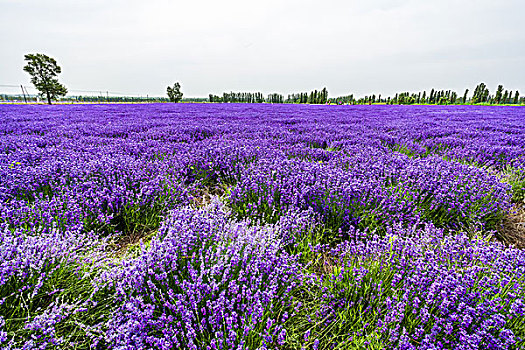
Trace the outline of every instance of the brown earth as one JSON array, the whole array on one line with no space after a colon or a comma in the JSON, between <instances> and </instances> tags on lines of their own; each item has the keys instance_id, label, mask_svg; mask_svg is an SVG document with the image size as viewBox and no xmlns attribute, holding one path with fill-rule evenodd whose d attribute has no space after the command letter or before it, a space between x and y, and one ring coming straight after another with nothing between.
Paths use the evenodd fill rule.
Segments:
<instances>
[{"instance_id":1,"label":"brown earth","mask_svg":"<svg viewBox=\"0 0 525 350\"><path fill-rule=\"evenodd\" d=\"M504 218L502 224L500 228L497 232L497 238L501 241L507 245L511 245L517 248L525 249L525 208L523 204L515 205L511 210Z\"/></svg>"}]
</instances>

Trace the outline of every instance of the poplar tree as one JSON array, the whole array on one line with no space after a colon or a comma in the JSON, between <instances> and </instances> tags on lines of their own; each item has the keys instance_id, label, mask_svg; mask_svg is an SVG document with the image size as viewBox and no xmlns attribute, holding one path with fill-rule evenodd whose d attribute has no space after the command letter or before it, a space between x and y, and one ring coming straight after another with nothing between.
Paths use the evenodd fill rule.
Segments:
<instances>
[{"instance_id":1,"label":"poplar tree","mask_svg":"<svg viewBox=\"0 0 525 350\"><path fill-rule=\"evenodd\" d=\"M466 104L467 102L467 97L469 90L468 88L467 88L464 93L463 98L463 103Z\"/></svg>"},{"instance_id":2,"label":"poplar tree","mask_svg":"<svg viewBox=\"0 0 525 350\"><path fill-rule=\"evenodd\" d=\"M503 85L498 85L498 87L495 96L495 100L497 104L500 104L501 102L503 89Z\"/></svg>"}]
</instances>

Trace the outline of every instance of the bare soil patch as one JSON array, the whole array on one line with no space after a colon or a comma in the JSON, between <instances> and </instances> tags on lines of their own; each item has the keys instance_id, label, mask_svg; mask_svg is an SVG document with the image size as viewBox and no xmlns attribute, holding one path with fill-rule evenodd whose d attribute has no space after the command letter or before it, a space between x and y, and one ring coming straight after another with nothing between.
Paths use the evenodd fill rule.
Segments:
<instances>
[{"instance_id":1,"label":"bare soil patch","mask_svg":"<svg viewBox=\"0 0 525 350\"><path fill-rule=\"evenodd\" d=\"M501 226L497 233L497 238L505 244L515 246L516 248L525 249L525 206L522 204L516 204L511 210L504 218Z\"/></svg>"}]
</instances>

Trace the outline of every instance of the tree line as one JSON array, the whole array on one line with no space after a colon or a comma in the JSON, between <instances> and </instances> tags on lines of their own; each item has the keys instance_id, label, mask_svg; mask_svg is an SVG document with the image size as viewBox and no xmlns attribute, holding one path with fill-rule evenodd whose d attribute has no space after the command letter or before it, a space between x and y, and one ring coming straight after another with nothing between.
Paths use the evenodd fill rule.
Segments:
<instances>
[{"instance_id":1,"label":"tree line","mask_svg":"<svg viewBox=\"0 0 525 350\"><path fill-rule=\"evenodd\" d=\"M495 94L491 94L485 83L480 83L475 88L471 97L467 88L461 96L454 90L441 90L431 89L429 92L423 91L413 93L407 92L401 92L394 95L385 97L380 94L367 95L363 97L355 97L354 94L329 98L326 87L321 90L314 90L309 93L304 92L289 94L284 101L281 94L270 94L266 99L261 92L255 93L232 92L225 93L221 96L210 94L207 102L218 103L282 103L305 104L388 104L401 104L405 105L416 104L432 104L439 105L462 104L525 104L525 98L520 96L518 89L515 92L503 89L503 85L499 85Z\"/></svg>"},{"instance_id":2,"label":"tree line","mask_svg":"<svg viewBox=\"0 0 525 350\"><path fill-rule=\"evenodd\" d=\"M397 93L392 97L384 97L374 94L356 98L352 94L329 99L327 87L320 90L314 90L309 93L304 92L289 94L285 100L282 94L274 93L270 94L266 97L260 92L225 92L220 96L209 94L208 102L215 103L283 103L306 104L373 104L377 103L388 104L437 104L441 105L456 104L521 104L525 103L524 97L520 97L519 91L509 91L500 84L493 95L483 81L476 86L471 97L467 97L470 89L466 89L462 96L451 90L438 90L432 89L429 93L422 91L414 93L406 92ZM61 73L61 68L57 63L55 59L43 54L28 54L24 56L27 65L22 69L31 75L31 81L40 94L40 98L45 99L50 105L52 100L62 99L73 102L172 102L176 103L183 100L180 83L176 82L173 87L167 86L167 92L168 98L149 97L145 98L123 97L81 96L64 98L68 91L64 85L58 82L57 76ZM10 95L0 95L0 99L9 101ZM23 98L25 102L34 98L24 94ZM206 99L195 98L193 102L201 102Z\"/></svg>"},{"instance_id":3,"label":"tree line","mask_svg":"<svg viewBox=\"0 0 525 350\"><path fill-rule=\"evenodd\" d=\"M230 92L228 93L224 92L221 96L209 94L208 102L215 103L283 103L284 99L283 95L276 93L269 94L265 99L264 95L260 92Z\"/></svg>"},{"instance_id":4,"label":"tree line","mask_svg":"<svg viewBox=\"0 0 525 350\"><path fill-rule=\"evenodd\" d=\"M412 93L406 92L396 94L393 98L388 98L386 102L388 104L437 104L441 105L450 104L463 103L463 97L458 98L457 92L450 90L446 90L437 91L432 89L428 95L427 95L426 91L416 93Z\"/></svg>"},{"instance_id":5,"label":"tree line","mask_svg":"<svg viewBox=\"0 0 525 350\"><path fill-rule=\"evenodd\" d=\"M306 92L288 95L285 100L283 95L278 93L272 93L264 97L263 93L259 92L251 93L253 92L224 92L222 96L211 94L209 94L208 102L215 103L292 103L324 104L328 102L328 92L326 88L321 89L323 90L314 90L309 93Z\"/></svg>"},{"instance_id":6,"label":"tree line","mask_svg":"<svg viewBox=\"0 0 525 350\"><path fill-rule=\"evenodd\" d=\"M260 92L253 92L255 93L249 92L225 92L220 96L209 94L209 102L216 103L264 103L265 101L264 95Z\"/></svg>"},{"instance_id":7,"label":"tree line","mask_svg":"<svg viewBox=\"0 0 525 350\"><path fill-rule=\"evenodd\" d=\"M303 104L301 103L314 104L324 104L328 102L328 91L326 87L321 90L313 90L308 94L307 92L294 94L290 94L284 103L296 103Z\"/></svg>"},{"instance_id":8,"label":"tree line","mask_svg":"<svg viewBox=\"0 0 525 350\"><path fill-rule=\"evenodd\" d=\"M486 84L482 82L476 86L471 97L469 97L469 89L466 89L461 96L457 92L450 90L436 90L432 89L428 94L424 91L413 93L406 92L398 93L393 97L388 97L384 100L379 97L379 101L374 101L374 95L370 98L365 96L364 103L369 101L390 104L435 104L439 105L458 104L521 104L525 103L525 99L521 97L518 90L514 91L504 90L503 85L499 85L495 94L491 94ZM345 101L345 103L353 103L350 101Z\"/></svg>"}]
</instances>

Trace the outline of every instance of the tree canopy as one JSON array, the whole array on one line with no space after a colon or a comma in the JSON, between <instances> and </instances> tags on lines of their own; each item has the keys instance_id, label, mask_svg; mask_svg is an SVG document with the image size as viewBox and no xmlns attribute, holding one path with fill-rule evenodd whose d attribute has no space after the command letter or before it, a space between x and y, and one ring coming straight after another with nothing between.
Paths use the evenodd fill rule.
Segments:
<instances>
[{"instance_id":1,"label":"tree canopy","mask_svg":"<svg viewBox=\"0 0 525 350\"><path fill-rule=\"evenodd\" d=\"M169 98L170 102L174 102L175 103L179 102L182 98L183 97L183 93L180 91L181 85L177 82L176 82L173 87L168 86L167 89L167 94Z\"/></svg>"},{"instance_id":2,"label":"tree canopy","mask_svg":"<svg viewBox=\"0 0 525 350\"><path fill-rule=\"evenodd\" d=\"M40 93L42 97L47 99L48 104L51 104L51 101L56 99L61 96L65 96L68 92L67 88L58 81L57 75L61 73L61 68L57 63L55 59L44 54L36 53L38 54L26 54L24 57L28 64L22 69L31 75L31 82Z\"/></svg>"}]
</instances>

